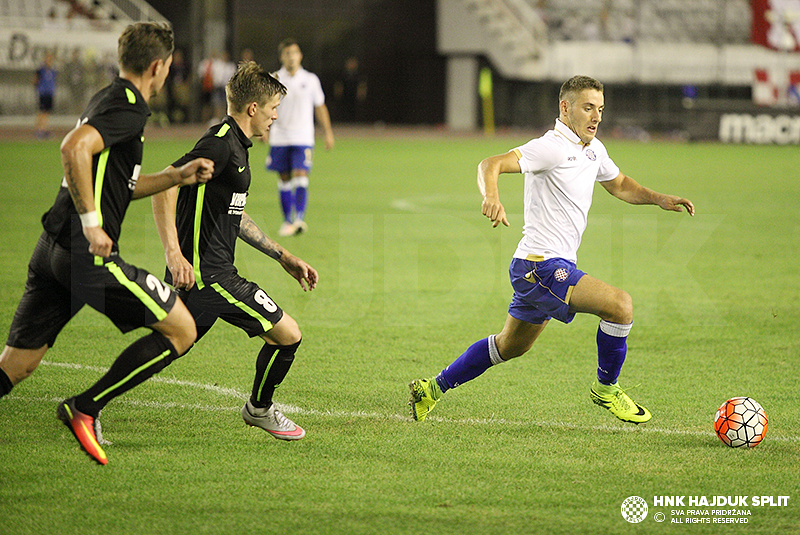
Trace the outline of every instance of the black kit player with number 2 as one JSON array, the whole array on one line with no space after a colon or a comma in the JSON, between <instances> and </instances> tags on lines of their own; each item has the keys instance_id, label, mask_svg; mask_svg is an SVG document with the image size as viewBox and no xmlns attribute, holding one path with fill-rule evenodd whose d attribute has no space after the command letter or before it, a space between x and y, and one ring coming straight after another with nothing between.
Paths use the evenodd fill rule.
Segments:
<instances>
[{"instance_id":1,"label":"black kit player with number 2","mask_svg":"<svg viewBox=\"0 0 800 535\"><path fill-rule=\"evenodd\" d=\"M172 59L174 38L170 27L159 23L139 23L129 26L119 38L119 78L93 96L75 128L66 135L60 147L64 176L54 204L42 218L44 230L31 258L25 290L13 320L8 340L0 358L0 397L8 393L14 385L31 375L66 324L86 304L107 316L123 332L146 326L153 332L132 343L117 358L107 373L85 392L61 402L56 413L90 457L103 466L109 461L100 444L98 417L101 409L112 399L133 388L188 350L196 337L196 327L186 307L157 277L122 260L118 244L122 223L130 201L179 185L188 185L209 180L213 172L213 161L198 158L179 168L140 176L144 139L144 129L149 113L148 100L163 87Z\"/></svg>"}]
</instances>

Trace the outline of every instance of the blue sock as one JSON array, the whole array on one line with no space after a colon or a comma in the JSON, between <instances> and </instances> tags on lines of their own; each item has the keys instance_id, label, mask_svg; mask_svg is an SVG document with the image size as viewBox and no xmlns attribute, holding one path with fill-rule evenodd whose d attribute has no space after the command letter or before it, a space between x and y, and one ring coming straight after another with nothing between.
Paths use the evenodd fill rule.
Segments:
<instances>
[{"instance_id":1,"label":"blue sock","mask_svg":"<svg viewBox=\"0 0 800 535\"><path fill-rule=\"evenodd\" d=\"M309 181L308 176L296 176L292 181L295 192L295 203L296 219L304 220L307 203L307 197Z\"/></svg>"},{"instance_id":2,"label":"blue sock","mask_svg":"<svg viewBox=\"0 0 800 535\"><path fill-rule=\"evenodd\" d=\"M627 351L627 337L633 324L622 325L601 320L597 333L598 363L597 376L600 383L608 385L616 383L619 376L621 368L625 360Z\"/></svg>"},{"instance_id":3,"label":"blue sock","mask_svg":"<svg viewBox=\"0 0 800 535\"><path fill-rule=\"evenodd\" d=\"M443 393L449 389L454 388L479 376L493 365L503 362L496 347L494 334L488 338L480 340L471 345L467 350L436 377L436 381Z\"/></svg>"},{"instance_id":4,"label":"blue sock","mask_svg":"<svg viewBox=\"0 0 800 535\"><path fill-rule=\"evenodd\" d=\"M294 202L294 193L292 189L291 181L285 182L279 179L278 182L278 188L280 196L280 202L285 222L292 222L292 214Z\"/></svg>"}]
</instances>

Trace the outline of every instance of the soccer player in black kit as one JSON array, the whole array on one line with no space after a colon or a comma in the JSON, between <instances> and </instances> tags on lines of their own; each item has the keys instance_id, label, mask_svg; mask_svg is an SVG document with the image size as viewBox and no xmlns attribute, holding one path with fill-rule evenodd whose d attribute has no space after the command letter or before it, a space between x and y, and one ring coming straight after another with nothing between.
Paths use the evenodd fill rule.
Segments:
<instances>
[{"instance_id":1,"label":"soccer player in black kit","mask_svg":"<svg viewBox=\"0 0 800 535\"><path fill-rule=\"evenodd\" d=\"M149 113L148 101L164 84L172 60L173 32L165 23L137 23L127 27L118 40L120 76L92 97L77 126L66 135L60 148L64 175L55 203L42 218L44 229L30 261L24 294L13 319L7 344L0 355L0 398L9 392L14 385L31 375L68 321L86 304L106 315L123 333L144 326L153 331L123 350L106 374L88 390L59 404L57 415L75 436L83 450L96 462L105 466L107 457L98 440L98 413L109 401L136 386L188 350L197 336L192 316L180 300L156 276L125 262L119 254L118 241L125 212L131 200L151 195L176 185L205 182L212 177L214 162L200 158L155 174L140 175L145 126Z\"/></svg>"},{"instance_id":2,"label":"soccer player in black kit","mask_svg":"<svg viewBox=\"0 0 800 535\"><path fill-rule=\"evenodd\" d=\"M259 336L266 342L258 354L252 394L241 410L245 423L265 430L277 439L300 440L306 432L282 414L272 401L274 391L288 373L301 339L301 333L296 321L287 314L256 284L241 277L233 265L237 237L274 259L307 291L316 288L318 273L304 261L294 256L264 234L244 210L251 179L248 150L252 145L251 138L266 136L272 123L277 117L277 108L286 88L254 62L242 62L226 86L228 114L222 122L210 128L190 152L173 164L176 168L195 158L202 157L214 161L214 179L205 184L169 189L153 197L153 212L164 247L167 264L167 281L175 286L196 321L199 340L219 318L240 328L251 337Z\"/></svg>"}]
</instances>

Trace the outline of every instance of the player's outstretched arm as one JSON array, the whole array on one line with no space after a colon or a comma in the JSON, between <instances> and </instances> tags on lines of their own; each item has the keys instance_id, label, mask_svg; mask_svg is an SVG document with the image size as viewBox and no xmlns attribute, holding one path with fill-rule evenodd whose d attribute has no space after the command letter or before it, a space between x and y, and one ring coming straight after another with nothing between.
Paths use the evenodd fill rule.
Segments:
<instances>
[{"instance_id":1,"label":"player's outstretched arm","mask_svg":"<svg viewBox=\"0 0 800 535\"><path fill-rule=\"evenodd\" d=\"M654 191L639 184L632 178L621 173L615 179L601 183L608 192L619 199L632 204L651 204L656 205L665 210L671 211L682 212L685 208L689 215L693 216L695 212L694 205L690 200L676 196L659 193Z\"/></svg>"},{"instance_id":2,"label":"player's outstretched arm","mask_svg":"<svg viewBox=\"0 0 800 535\"><path fill-rule=\"evenodd\" d=\"M170 166L158 173L142 175L138 179L133 198L137 199L149 196L176 186L191 185L198 183L205 183L213 177L214 169L214 162L206 158L197 158L178 168Z\"/></svg>"},{"instance_id":3,"label":"player's outstretched arm","mask_svg":"<svg viewBox=\"0 0 800 535\"><path fill-rule=\"evenodd\" d=\"M482 214L492 221L493 227L497 227L501 222L506 226L510 226L505 210L499 199L498 181L500 173L519 173L521 170L517 156L513 151L504 154L493 156L485 159L478 165L477 182L479 190L483 198L482 205Z\"/></svg>"},{"instance_id":4,"label":"player's outstretched arm","mask_svg":"<svg viewBox=\"0 0 800 535\"><path fill-rule=\"evenodd\" d=\"M243 211L239 229L239 237L249 245L278 261L281 265L291 276L297 280L304 291L312 290L316 287L318 280L318 274L316 270L299 258L293 255L268 237L264 233L247 213Z\"/></svg>"},{"instance_id":5,"label":"player's outstretched arm","mask_svg":"<svg viewBox=\"0 0 800 535\"><path fill-rule=\"evenodd\" d=\"M173 286L177 289L191 289L195 283L195 277L193 267L184 257L180 248L176 225L176 202L179 188L175 186L152 196L152 209L155 222L165 253L165 260L172 277Z\"/></svg>"},{"instance_id":6,"label":"player's outstretched arm","mask_svg":"<svg viewBox=\"0 0 800 535\"><path fill-rule=\"evenodd\" d=\"M93 171L93 156L104 149L104 142L100 132L90 125L84 124L68 132L61 144L61 157L65 180L74 205L81 219L84 236L89 240L89 253L102 257L108 257L111 253L113 242L100 225L95 206L92 175Z\"/></svg>"}]
</instances>

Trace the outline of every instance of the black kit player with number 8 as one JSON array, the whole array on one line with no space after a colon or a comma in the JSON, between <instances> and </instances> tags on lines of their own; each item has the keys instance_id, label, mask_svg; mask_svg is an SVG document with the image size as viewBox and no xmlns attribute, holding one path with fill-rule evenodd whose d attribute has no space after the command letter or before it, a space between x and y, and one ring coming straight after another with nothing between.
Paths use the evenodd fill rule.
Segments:
<instances>
[{"instance_id":1,"label":"black kit player with number 8","mask_svg":"<svg viewBox=\"0 0 800 535\"><path fill-rule=\"evenodd\" d=\"M150 113L147 101L163 87L172 59L174 34L167 24L139 23L129 26L118 40L120 74L109 86L99 91L90 101L78 124L63 140L60 151L65 176L54 204L42 219L44 230L30 260L26 287L12 323L9 338L0 357L0 398L9 392L14 385L31 375L64 326L86 304L107 316L123 333L144 326L154 331L128 346L118 357L106 374L88 390L59 404L57 414L89 456L99 464L107 464L97 419L101 409L110 401L156 373L189 349L196 337L196 329L190 313L174 293L155 276L124 261L119 254L118 243L122 222L130 201L176 186L208 181L213 175L213 161L198 158L179 168L140 176L145 126Z\"/></svg>"},{"instance_id":2,"label":"black kit player with number 8","mask_svg":"<svg viewBox=\"0 0 800 535\"><path fill-rule=\"evenodd\" d=\"M252 146L251 137L266 137L286 88L253 61L242 63L226 86L228 114L221 123L211 127L185 156L173 164L176 168L197 157L211 159L215 165L214 179L206 184L169 189L153 197L153 212L164 247L167 264L166 278L178 291L196 321L199 339L220 319L242 329L251 337L259 336L265 343L257 357L255 377L251 396L242 409L242 416L246 424L263 429L276 438L284 440L299 440L305 436L305 431L283 415L272 401L274 391L288 373L301 340L301 333L296 321L287 314L256 284L241 277L233 264L237 237L277 261L306 291L315 288L318 280L317 271L266 236L244 210L251 179L248 150Z\"/></svg>"}]
</instances>

